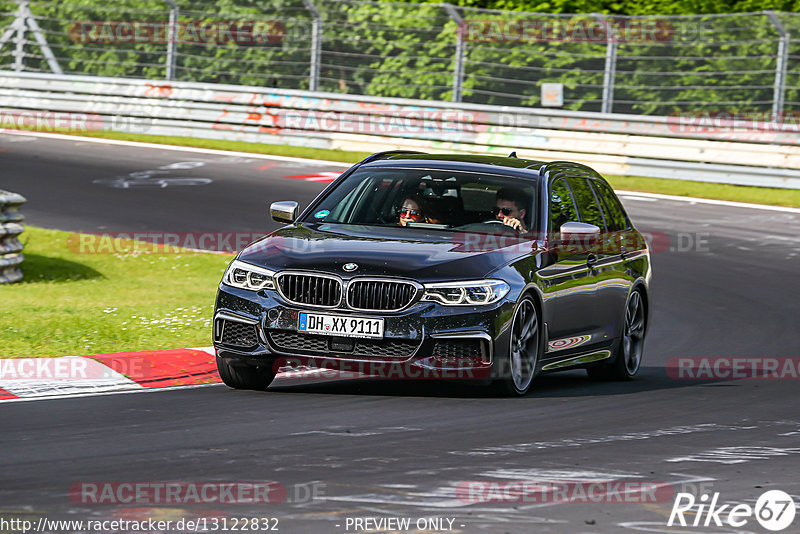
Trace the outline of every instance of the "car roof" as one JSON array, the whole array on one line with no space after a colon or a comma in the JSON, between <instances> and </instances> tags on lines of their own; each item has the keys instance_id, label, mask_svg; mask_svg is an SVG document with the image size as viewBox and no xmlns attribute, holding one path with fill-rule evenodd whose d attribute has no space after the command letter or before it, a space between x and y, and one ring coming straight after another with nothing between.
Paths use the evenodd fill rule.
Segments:
<instances>
[{"instance_id":1,"label":"car roof","mask_svg":"<svg viewBox=\"0 0 800 534\"><path fill-rule=\"evenodd\" d=\"M548 163L539 161L514 157L507 157L483 155L447 154L429 154L409 152L390 152L376 154L368 158L362 165L369 167L413 167L459 171L483 172L506 175L537 180L541 177L540 170Z\"/></svg>"}]
</instances>

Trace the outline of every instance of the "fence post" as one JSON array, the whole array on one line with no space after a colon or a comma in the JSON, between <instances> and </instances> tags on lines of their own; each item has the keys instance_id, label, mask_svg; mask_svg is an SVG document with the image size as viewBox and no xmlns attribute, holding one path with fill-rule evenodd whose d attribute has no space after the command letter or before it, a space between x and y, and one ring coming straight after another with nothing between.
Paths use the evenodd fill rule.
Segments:
<instances>
[{"instance_id":1,"label":"fence post","mask_svg":"<svg viewBox=\"0 0 800 534\"><path fill-rule=\"evenodd\" d=\"M24 2L20 2L14 24L16 28L16 31L14 37L15 49L13 54L14 60L13 70L20 73L24 68L24 51L25 19Z\"/></svg>"},{"instance_id":2,"label":"fence post","mask_svg":"<svg viewBox=\"0 0 800 534\"><path fill-rule=\"evenodd\" d=\"M28 28L32 33L42 52L51 70L56 74L64 74L43 33L42 29L38 24L28 4L27 0L21 0L21 5L23 8Z\"/></svg>"},{"instance_id":3,"label":"fence post","mask_svg":"<svg viewBox=\"0 0 800 534\"><path fill-rule=\"evenodd\" d=\"M464 38L465 29L463 19L454 6L448 3L442 3L441 5L450 17L457 25L457 36L453 83L453 87L452 102L462 102L462 96L464 73L464 61L466 46L466 42Z\"/></svg>"},{"instance_id":4,"label":"fence post","mask_svg":"<svg viewBox=\"0 0 800 534\"><path fill-rule=\"evenodd\" d=\"M312 0L302 0L305 6L313 18L312 23L310 65L309 80L309 91L317 91L319 86L319 78L321 57L322 33L322 16Z\"/></svg>"},{"instance_id":5,"label":"fence post","mask_svg":"<svg viewBox=\"0 0 800 534\"><path fill-rule=\"evenodd\" d=\"M174 0L165 0L170 7L169 16L169 20L167 41L166 70L166 80L173 80L175 76L176 61L178 37L178 22L179 8Z\"/></svg>"},{"instance_id":6,"label":"fence post","mask_svg":"<svg viewBox=\"0 0 800 534\"><path fill-rule=\"evenodd\" d=\"M782 121L782 115L784 104L786 79L787 73L789 44L790 36L787 30L774 11L766 10L764 12L772 24L779 35L778 46L776 60L776 67L773 96L772 117L772 121L777 123Z\"/></svg>"},{"instance_id":7,"label":"fence post","mask_svg":"<svg viewBox=\"0 0 800 534\"><path fill-rule=\"evenodd\" d=\"M616 32L612 25L604 15L600 14L592 14L595 18L603 23L606 27L606 53L604 71L603 87L601 109L601 113L612 113L613 109L614 90L616 67L618 39Z\"/></svg>"},{"instance_id":8,"label":"fence post","mask_svg":"<svg viewBox=\"0 0 800 534\"><path fill-rule=\"evenodd\" d=\"M6 44L16 32L17 26L19 19L19 9L17 14L11 24L6 29L3 34L0 38L0 47Z\"/></svg>"},{"instance_id":9,"label":"fence post","mask_svg":"<svg viewBox=\"0 0 800 534\"><path fill-rule=\"evenodd\" d=\"M24 69L24 35L27 27L33 34L51 70L57 74L64 74L57 60L44 36L42 31L29 7L27 0L17 0L19 6L13 22L6 30L0 38L0 47L4 45L14 36L15 49L14 56L15 60L14 65L14 71L20 71Z\"/></svg>"}]
</instances>

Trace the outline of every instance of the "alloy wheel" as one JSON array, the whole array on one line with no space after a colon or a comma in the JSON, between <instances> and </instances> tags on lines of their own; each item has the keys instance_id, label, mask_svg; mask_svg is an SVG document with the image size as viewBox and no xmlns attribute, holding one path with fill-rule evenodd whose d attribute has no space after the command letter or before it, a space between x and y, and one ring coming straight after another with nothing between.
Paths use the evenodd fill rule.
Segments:
<instances>
[{"instance_id":1,"label":"alloy wheel","mask_svg":"<svg viewBox=\"0 0 800 534\"><path fill-rule=\"evenodd\" d=\"M519 392L525 392L529 388L534 376L539 353L540 340L539 323L536 309L531 298L526 296L521 302L516 310L512 326L510 354L510 370L514 388Z\"/></svg>"},{"instance_id":2,"label":"alloy wheel","mask_svg":"<svg viewBox=\"0 0 800 534\"><path fill-rule=\"evenodd\" d=\"M630 375L634 375L638 371L642 358L645 328L644 307L642 302L641 295L638 291L634 291L629 299L626 310L625 325L622 343L622 356L627 370Z\"/></svg>"}]
</instances>

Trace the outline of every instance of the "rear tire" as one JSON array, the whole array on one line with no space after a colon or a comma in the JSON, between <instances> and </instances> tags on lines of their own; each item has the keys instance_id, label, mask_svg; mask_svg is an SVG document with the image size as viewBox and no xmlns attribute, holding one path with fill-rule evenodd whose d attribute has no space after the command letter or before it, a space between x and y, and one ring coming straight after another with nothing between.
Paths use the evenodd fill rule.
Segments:
<instances>
[{"instance_id":1,"label":"rear tire","mask_svg":"<svg viewBox=\"0 0 800 534\"><path fill-rule=\"evenodd\" d=\"M265 369L260 367L246 366L237 366L227 363L224 358L217 356L216 361L219 374L224 384L235 389L260 390L265 390L275 378L275 374L269 369Z\"/></svg>"},{"instance_id":2,"label":"rear tire","mask_svg":"<svg viewBox=\"0 0 800 534\"><path fill-rule=\"evenodd\" d=\"M624 328L621 336L614 345L612 362L606 365L588 368L587 373L590 378L598 380L604 380L625 381L633 379L640 367L643 356L643 346L647 326L644 299L640 290L635 288L631 293L626 303L624 314Z\"/></svg>"}]
</instances>

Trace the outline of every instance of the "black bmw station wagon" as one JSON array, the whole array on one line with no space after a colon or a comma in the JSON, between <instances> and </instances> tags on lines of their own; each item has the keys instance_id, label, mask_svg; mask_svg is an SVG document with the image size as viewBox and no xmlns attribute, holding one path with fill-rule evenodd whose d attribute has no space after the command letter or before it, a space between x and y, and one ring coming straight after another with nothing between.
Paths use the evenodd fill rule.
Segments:
<instances>
[{"instance_id":1,"label":"black bmw station wagon","mask_svg":"<svg viewBox=\"0 0 800 534\"><path fill-rule=\"evenodd\" d=\"M430 154L396 151L374 154L343 173L300 213L296 201L275 202L270 206L271 216L286 226L249 245L230 263L219 286L213 324L213 337L221 380L233 388L265 389L280 370L321 366L395 378L459 378L493 386L509 394L526 394L539 373L584 367L592 378L630 380L640 368L649 314L650 255L644 237L635 229L610 185L593 169L570 161L548 163L511 157Z\"/></svg>"}]
</instances>

